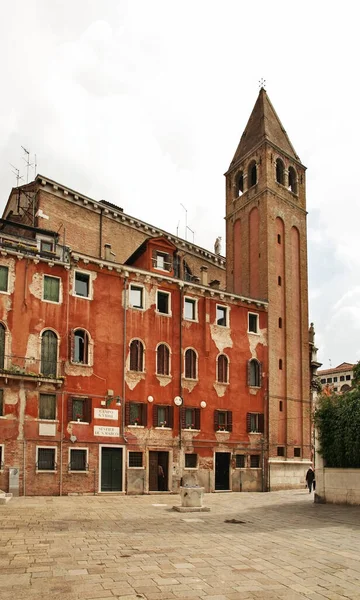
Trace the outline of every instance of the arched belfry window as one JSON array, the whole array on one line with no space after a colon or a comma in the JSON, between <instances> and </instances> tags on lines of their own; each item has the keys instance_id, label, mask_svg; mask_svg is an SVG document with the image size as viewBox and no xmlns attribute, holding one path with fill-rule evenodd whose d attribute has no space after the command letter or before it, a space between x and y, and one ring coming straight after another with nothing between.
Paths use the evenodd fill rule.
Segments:
<instances>
[{"instance_id":1,"label":"arched belfry window","mask_svg":"<svg viewBox=\"0 0 360 600\"><path fill-rule=\"evenodd\" d=\"M297 179L297 175L296 171L293 167L289 167L288 174L288 186L289 190L295 194L299 193L298 192Z\"/></svg>"},{"instance_id":2,"label":"arched belfry window","mask_svg":"<svg viewBox=\"0 0 360 600\"><path fill-rule=\"evenodd\" d=\"M257 166L255 161L253 161L249 164L248 173L248 186L251 187L255 186L257 183Z\"/></svg>"},{"instance_id":3,"label":"arched belfry window","mask_svg":"<svg viewBox=\"0 0 360 600\"><path fill-rule=\"evenodd\" d=\"M52 330L47 330L42 333L41 340L41 374L48 377L57 377L57 358L58 340L57 336Z\"/></svg>"},{"instance_id":4,"label":"arched belfry window","mask_svg":"<svg viewBox=\"0 0 360 600\"><path fill-rule=\"evenodd\" d=\"M2 370L4 369L5 361L5 348L6 332L5 327L1 322L0 325L0 369Z\"/></svg>"},{"instance_id":5,"label":"arched belfry window","mask_svg":"<svg viewBox=\"0 0 360 600\"><path fill-rule=\"evenodd\" d=\"M236 194L235 192L236 197L240 197L243 194L244 190L244 180L243 171L241 171L237 174L236 178L235 189Z\"/></svg>"},{"instance_id":6,"label":"arched belfry window","mask_svg":"<svg viewBox=\"0 0 360 600\"><path fill-rule=\"evenodd\" d=\"M276 181L281 184L284 185L285 185L285 171L284 164L280 158L279 157L276 161Z\"/></svg>"},{"instance_id":7,"label":"arched belfry window","mask_svg":"<svg viewBox=\"0 0 360 600\"><path fill-rule=\"evenodd\" d=\"M143 344L141 340L136 339L131 341L130 348L130 371L137 371L141 372L144 371L144 348Z\"/></svg>"}]
</instances>

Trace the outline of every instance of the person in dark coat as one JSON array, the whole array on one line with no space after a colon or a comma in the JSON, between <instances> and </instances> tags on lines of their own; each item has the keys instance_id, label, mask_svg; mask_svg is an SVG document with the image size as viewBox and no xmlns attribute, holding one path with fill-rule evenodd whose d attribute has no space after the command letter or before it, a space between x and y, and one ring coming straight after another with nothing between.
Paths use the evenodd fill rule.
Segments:
<instances>
[{"instance_id":1,"label":"person in dark coat","mask_svg":"<svg viewBox=\"0 0 360 600\"><path fill-rule=\"evenodd\" d=\"M309 491L309 493L311 493L313 486L315 478L315 474L313 469L314 468L310 467L307 472L306 475L306 481ZM315 486L314 484L314 488L315 490Z\"/></svg>"}]
</instances>

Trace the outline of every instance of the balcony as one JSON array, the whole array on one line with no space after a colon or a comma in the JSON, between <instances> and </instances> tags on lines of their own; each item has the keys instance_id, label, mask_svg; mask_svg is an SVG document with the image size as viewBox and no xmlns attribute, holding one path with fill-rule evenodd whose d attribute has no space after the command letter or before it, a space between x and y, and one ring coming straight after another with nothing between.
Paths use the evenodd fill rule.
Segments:
<instances>
[{"instance_id":1,"label":"balcony","mask_svg":"<svg viewBox=\"0 0 360 600\"><path fill-rule=\"evenodd\" d=\"M39 386L42 383L52 383L59 386L63 384L64 380L64 365L63 361L44 361L30 357L31 358L12 355L0 356L0 379L8 380L35 381Z\"/></svg>"},{"instance_id":2,"label":"balcony","mask_svg":"<svg viewBox=\"0 0 360 600\"><path fill-rule=\"evenodd\" d=\"M11 251L22 254L26 256L31 256L41 258L45 258L49 260L57 260L63 262L69 262L69 251L68 247L56 244L53 251L38 246L35 240L31 240L27 238L19 238L18 236L2 235L0 238L0 250Z\"/></svg>"}]
</instances>

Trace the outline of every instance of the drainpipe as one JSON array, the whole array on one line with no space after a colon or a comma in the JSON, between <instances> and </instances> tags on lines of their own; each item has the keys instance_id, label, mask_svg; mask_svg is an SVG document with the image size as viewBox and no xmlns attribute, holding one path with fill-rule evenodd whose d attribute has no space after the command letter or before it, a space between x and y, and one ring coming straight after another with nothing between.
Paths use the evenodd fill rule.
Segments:
<instances>
[{"instance_id":1,"label":"drainpipe","mask_svg":"<svg viewBox=\"0 0 360 600\"><path fill-rule=\"evenodd\" d=\"M183 397L182 376L182 366L183 362L182 355L182 344L183 346L182 337L182 333L183 311L183 285L181 282L180 287L180 299L179 322L179 329L180 327L179 336L179 395L182 399L182 403L179 409L179 451L181 450L182 444L182 431L181 414L183 409L184 403ZM179 456L179 465L180 463L180 454Z\"/></svg>"},{"instance_id":2,"label":"drainpipe","mask_svg":"<svg viewBox=\"0 0 360 600\"><path fill-rule=\"evenodd\" d=\"M104 209L100 208L100 213L99 232L99 257L101 260L102 256L102 234L103 216L103 210Z\"/></svg>"},{"instance_id":3,"label":"drainpipe","mask_svg":"<svg viewBox=\"0 0 360 600\"><path fill-rule=\"evenodd\" d=\"M125 424L125 407L126 385L125 379L126 373L126 347L127 325L127 292L128 274L126 271L124 279L124 287L123 318L123 370L122 393L122 397L121 416L122 414L121 423L121 428L120 432L125 442L127 442L124 432Z\"/></svg>"},{"instance_id":4,"label":"drainpipe","mask_svg":"<svg viewBox=\"0 0 360 600\"><path fill-rule=\"evenodd\" d=\"M23 442L23 495L25 498L26 494L26 440L24 437Z\"/></svg>"},{"instance_id":5,"label":"drainpipe","mask_svg":"<svg viewBox=\"0 0 360 600\"><path fill-rule=\"evenodd\" d=\"M60 473L59 492L59 496L62 496L62 489L63 469L63 464L62 466L63 460L63 435L64 413L64 392L61 392L61 422L60 443Z\"/></svg>"}]
</instances>

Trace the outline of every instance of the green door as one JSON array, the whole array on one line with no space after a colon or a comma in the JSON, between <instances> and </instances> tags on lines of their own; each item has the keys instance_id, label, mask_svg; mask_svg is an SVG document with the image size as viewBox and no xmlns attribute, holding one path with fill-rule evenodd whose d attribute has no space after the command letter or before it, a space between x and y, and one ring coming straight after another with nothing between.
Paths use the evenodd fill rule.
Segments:
<instances>
[{"instance_id":1,"label":"green door","mask_svg":"<svg viewBox=\"0 0 360 600\"><path fill-rule=\"evenodd\" d=\"M101 450L101 492L111 492L122 491L122 448L103 447Z\"/></svg>"}]
</instances>

